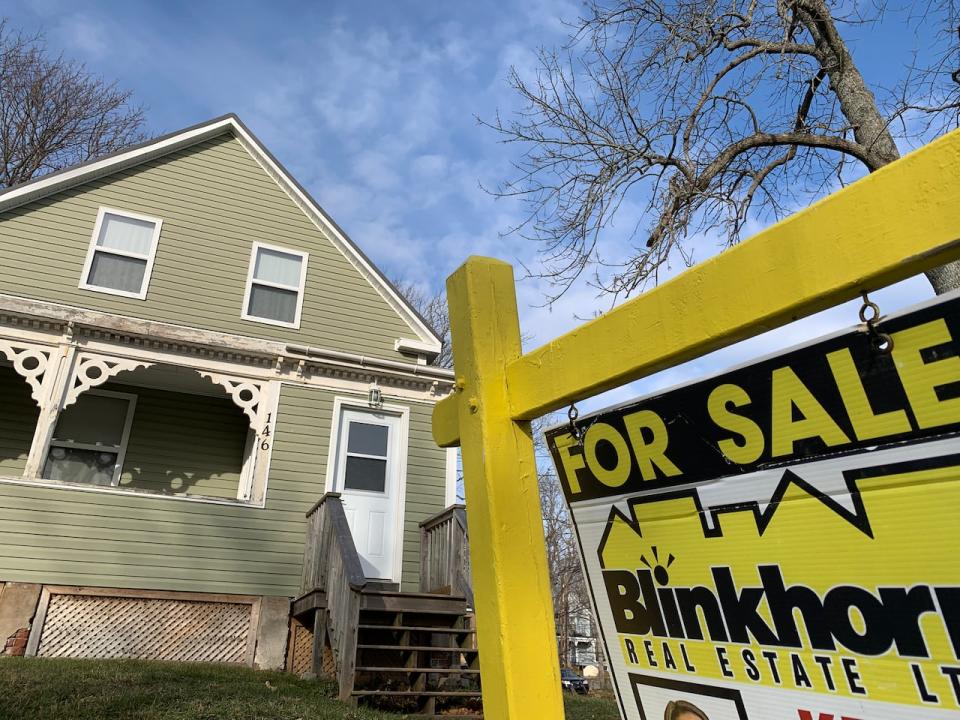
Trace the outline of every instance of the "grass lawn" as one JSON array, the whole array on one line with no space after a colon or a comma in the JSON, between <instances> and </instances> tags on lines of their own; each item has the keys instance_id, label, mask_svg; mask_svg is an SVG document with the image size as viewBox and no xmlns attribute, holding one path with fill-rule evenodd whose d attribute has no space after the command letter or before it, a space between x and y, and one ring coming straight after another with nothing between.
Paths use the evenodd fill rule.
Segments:
<instances>
[{"instance_id":1,"label":"grass lawn","mask_svg":"<svg viewBox=\"0 0 960 720\"><path fill-rule=\"evenodd\" d=\"M610 693L600 694L595 693L587 696L571 695L565 692L564 696L565 706L565 720L620 720L620 716L614 696Z\"/></svg>"},{"instance_id":2,"label":"grass lawn","mask_svg":"<svg viewBox=\"0 0 960 720\"><path fill-rule=\"evenodd\" d=\"M399 720L400 716L362 708L351 708L336 701L334 685L324 681L305 681L288 674L261 672L229 666L132 661L99 661L2 658L0 662L0 717L4 720ZM613 700L596 697L566 697L566 720L615 720L619 717Z\"/></svg>"}]
</instances>

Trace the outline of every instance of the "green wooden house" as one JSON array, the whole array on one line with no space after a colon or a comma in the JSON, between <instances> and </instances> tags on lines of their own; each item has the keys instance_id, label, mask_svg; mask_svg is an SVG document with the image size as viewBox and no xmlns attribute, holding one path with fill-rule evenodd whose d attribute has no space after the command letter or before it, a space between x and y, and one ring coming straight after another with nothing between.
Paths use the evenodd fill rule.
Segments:
<instances>
[{"instance_id":1,"label":"green wooden house","mask_svg":"<svg viewBox=\"0 0 960 720\"><path fill-rule=\"evenodd\" d=\"M438 645L438 637L469 650L466 584L451 555L462 522L455 506L455 456L432 443L430 424L433 403L452 390L452 372L430 364L440 349L439 337L235 115L213 120L0 193L0 639L9 654L206 660L337 673L345 698L382 691L383 683L361 691L363 667L438 665L432 652L419 659L411 649L364 659L364 625L440 622L445 630L423 637L373 631L366 645ZM394 682L429 711L434 677L425 673Z\"/></svg>"}]
</instances>

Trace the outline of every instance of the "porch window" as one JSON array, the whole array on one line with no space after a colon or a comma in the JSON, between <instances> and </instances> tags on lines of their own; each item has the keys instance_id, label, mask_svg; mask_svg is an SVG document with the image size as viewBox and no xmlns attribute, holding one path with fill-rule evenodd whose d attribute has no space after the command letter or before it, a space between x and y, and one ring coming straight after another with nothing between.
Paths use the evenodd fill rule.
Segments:
<instances>
[{"instance_id":1,"label":"porch window","mask_svg":"<svg viewBox=\"0 0 960 720\"><path fill-rule=\"evenodd\" d=\"M299 327L308 254L302 252L274 247L255 242L252 252L245 294L242 317L249 320L290 327Z\"/></svg>"},{"instance_id":2,"label":"porch window","mask_svg":"<svg viewBox=\"0 0 960 720\"><path fill-rule=\"evenodd\" d=\"M50 444L42 475L44 479L101 486L116 486L119 481L130 432L136 400L136 395L102 390L89 390L80 396L76 403L65 409L60 415Z\"/></svg>"},{"instance_id":3,"label":"porch window","mask_svg":"<svg viewBox=\"0 0 960 720\"><path fill-rule=\"evenodd\" d=\"M79 288L141 299L146 297L162 221L158 219L105 208L100 208Z\"/></svg>"}]
</instances>

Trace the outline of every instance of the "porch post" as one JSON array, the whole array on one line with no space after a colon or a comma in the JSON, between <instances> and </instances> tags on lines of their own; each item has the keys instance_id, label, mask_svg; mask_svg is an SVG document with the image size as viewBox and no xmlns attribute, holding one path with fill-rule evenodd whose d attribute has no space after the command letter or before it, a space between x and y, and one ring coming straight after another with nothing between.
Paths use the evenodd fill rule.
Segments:
<instances>
[{"instance_id":1,"label":"porch post","mask_svg":"<svg viewBox=\"0 0 960 720\"><path fill-rule=\"evenodd\" d=\"M46 457L46 451L54 431L61 407L69 389L74 374L77 354L77 348L71 344L61 344L51 354L47 371L44 377L38 402L40 410L30 451L23 473L23 478L36 478L40 477Z\"/></svg>"}]
</instances>

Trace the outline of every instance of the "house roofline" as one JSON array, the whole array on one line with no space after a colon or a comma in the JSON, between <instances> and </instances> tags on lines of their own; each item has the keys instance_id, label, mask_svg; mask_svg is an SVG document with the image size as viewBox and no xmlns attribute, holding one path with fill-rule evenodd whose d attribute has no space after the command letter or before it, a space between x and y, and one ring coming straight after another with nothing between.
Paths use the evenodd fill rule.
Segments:
<instances>
[{"instance_id":1,"label":"house roofline","mask_svg":"<svg viewBox=\"0 0 960 720\"><path fill-rule=\"evenodd\" d=\"M391 306L407 323L434 355L440 352L442 341L437 332L408 300L259 139L233 112L212 119L43 176L0 191L0 214L19 206L127 168L135 166L227 133L232 134L294 200L299 196L306 207L301 207L308 215L315 214L315 222L358 268Z\"/></svg>"}]
</instances>

